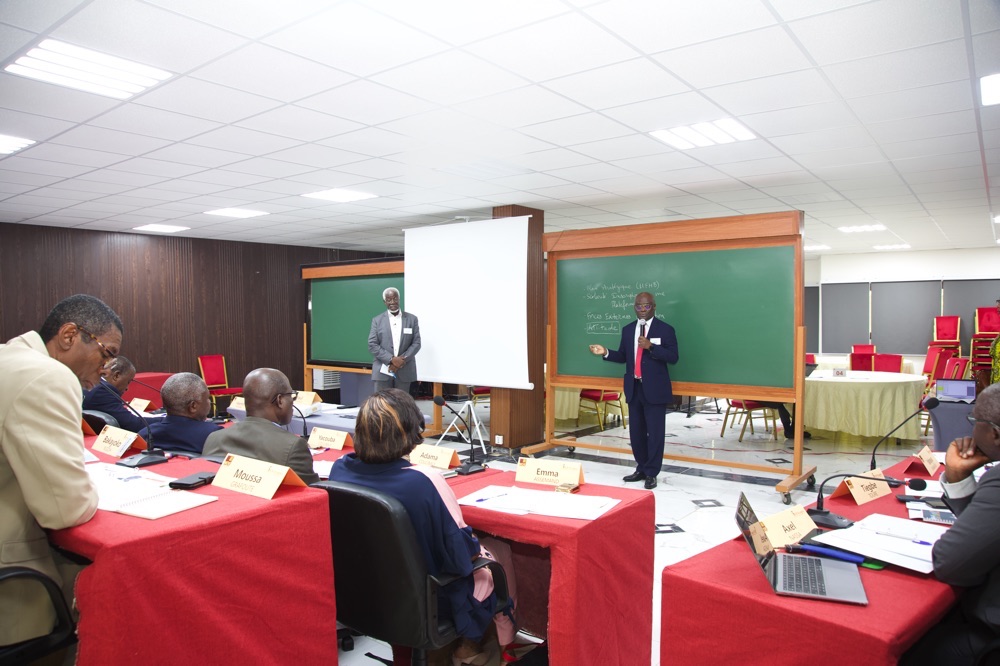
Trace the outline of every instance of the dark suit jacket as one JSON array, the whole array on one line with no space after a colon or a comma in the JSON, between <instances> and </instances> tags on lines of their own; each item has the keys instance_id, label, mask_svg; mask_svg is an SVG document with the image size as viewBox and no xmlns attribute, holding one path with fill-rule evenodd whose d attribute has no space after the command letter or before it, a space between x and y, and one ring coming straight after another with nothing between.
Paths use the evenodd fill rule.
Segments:
<instances>
[{"instance_id":1,"label":"dark suit jacket","mask_svg":"<svg viewBox=\"0 0 1000 666\"><path fill-rule=\"evenodd\" d=\"M679 357L677 340L673 327L654 317L648 324L646 337L653 341L653 346L644 352L641 360L644 395L651 404L667 404L673 401L672 387L667 364L677 363ZM635 371L634 344L637 322L633 321L622 329L620 346L618 350L609 349L606 360L625 364L624 389L627 402L631 402L633 397Z\"/></svg>"},{"instance_id":2,"label":"dark suit jacket","mask_svg":"<svg viewBox=\"0 0 1000 666\"><path fill-rule=\"evenodd\" d=\"M402 329L399 346L399 355L408 358L407 362L396 374L397 379L404 382L412 382L417 380L417 373L415 356L421 347L418 319L415 315L403 311L402 316ZM374 381L379 378L382 363L388 365L393 356L392 333L387 310L373 318L368 339L369 350L374 359L372 376ZM389 376L381 375L386 380Z\"/></svg>"},{"instance_id":3,"label":"dark suit jacket","mask_svg":"<svg viewBox=\"0 0 1000 666\"><path fill-rule=\"evenodd\" d=\"M982 622L996 633L1000 633L1000 527L1000 467L994 467L982 476L974 494L965 498L947 498L947 503L958 517L955 523L933 547L934 576L945 583L970 588L961 600L966 616L973 617Z\"/></svg>"},{"instance_id":4,"label":"dark suit jacket","mask_svg":"<svg viewBox=\"0 0 1000 666\"><path fill-rule=\"evenodd\" d=\"M124 407L121 395L116 388L102 378L97 386L85 393L82 405L84 410L93 410L103 412L112 416L117 420L120 428L133 432L138 432L144 428L146 424L141 418Z\"/></svg>"},{"instance_id":5,"label":"dark suit jacket","mask_svg":"<svg viewBox=\"0 0 1000 666\"><path fill-rule=\"evenodd\" d=\"M149 434L148 429L152 431L153 445L166 451L174 451L201 455L207 437L213 433L221 430L221 426L208 421L199 421L182 416L174 415L168 415L161 419L151 420L149 429L144 428L138 435L149 442Z\"/></svg>"},{"instance_id":6,"label":"dark suit jacket","mask_svg":"<svg viewBox=\"0 0 1000 666\"><path fill-rule=\"evenodd\" d=\"M267 419L248 416L244 421L209 435L205 442L203 455L222 455L230 453L290 467L307 485L320 481L314 470L312 457L305 440L277 426Z\"/></svg>"}]
</instances>

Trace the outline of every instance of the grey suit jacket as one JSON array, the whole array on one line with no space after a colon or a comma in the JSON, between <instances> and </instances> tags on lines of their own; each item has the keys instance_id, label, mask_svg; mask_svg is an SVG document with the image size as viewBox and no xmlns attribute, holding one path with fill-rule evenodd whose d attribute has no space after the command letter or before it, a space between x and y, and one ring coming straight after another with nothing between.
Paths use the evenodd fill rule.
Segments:
<instances>
[{"instance_id":1,"label":"grey suit jacket","mask_svg":"<svg viewBox=\"0 0 1000 666\"><path fill-rule=\"evenodd\" d=\"M38 333L28 332L0 346L0 366L3 370L3 380L0 384L0 566L18 565L40 570L62 584L44 529L59 529L82 524L96 513L98 497L83 464L84 449L82 431L82 394L79 379L66 365L50 357ZM0 586L0 646L46 634L51 631L55 619L47 594L35 583L12 581Z\"/></svg>"},{"instance_id":2,"label":"grey suit jacket","mask_svg":"<svg viewBox=\"0 0 1000 666\"><path fill-rule=\"evenodd\" d=\"M369 350L374 359L372 372L373 380L378 379L382 364L388 365L393 356L392 336L388 311L385 311L373 318L368 341ZM398 380L406 382L412 382L417 380L417 371L415 357L421 346L418 318L414 315L404 311L402 315L402 325L403 331L400 338L399 355L408 358L407 362L396 374Z\"/></svg>"},{"instance_id":3,"label":"grey suit jacket","mask_svg":"<svg viewBox=\"0 0 1000 666\"><path fill-rule=\"evenodd\" d=\"M313 467L313 460L305 440L277 426L267 419L248 416L245 420L232 426L210 434L205 441L203 455L223 455L229 453L289 467L307 484L318 482L319 478Z\"/></svg>"},{"instance_id":4,"label":"grey suit jacket","mask_svg":"<svg viewBox=\"0 0 1000 666\"><path fill-rule=\"evenodd\" d=\"M984 623L995 632L1000 633L1000 467L994 467L981 477L974 495L964 498L948 498L947 503L957 516L956 522L933 547L933 561L935 577L946 583L969 588L961 601L967 617L973 617Z\"/></svg>"}]
</instances>

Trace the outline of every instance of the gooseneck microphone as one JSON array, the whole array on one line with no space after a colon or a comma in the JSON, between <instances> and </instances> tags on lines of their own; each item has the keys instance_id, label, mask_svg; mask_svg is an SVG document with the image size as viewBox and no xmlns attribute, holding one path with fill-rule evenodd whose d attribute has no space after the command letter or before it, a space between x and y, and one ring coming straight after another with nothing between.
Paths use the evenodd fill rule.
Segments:
<instances>
[{"instance_id":1,"label":"gooseneck microphone","mask_svg":"<svg viewBox=\"0 0 1000 666\"><path fill-rule=\"evenodd\" d=\"M150 389L154 391L158 394L161 394L161 390L153 386L133 378L130 383L135 383Z\"/></svg>"},{"instance_id":2,"label":"gooseneck microphone","mask_svg":"<svg viewBox=\"0 0 1000 666\"><path fill-rule=\"evenodd\" d=\"M116 398L125 408L133 413L144 423L147 436L147 448L143 453L137 454L118 460L117 465L135 468L164 463L168 461L163 450L154 448L152 431L149 423L142 414L127 402L106 382L99 380L98 384Z\"/></svg>"},{"instance_id":3,"label":"gooseneck microphone","mask_svg":"<svg viewBox=\"0 0 1000 666\"><path fill-rule=\"evenodd\" d=\"M824 509L824 499L823 490L826 482L832 479L845 477L860 478L870 481L883 481L893 488L905 485L909 488L915 490L925 490L928 483L922 479L913 479L905 481L889 477L882 479L875 477L846 473L832 475L823 480L819 487L817 496L816 507L808 509L807 512L817 526L832 529L846 528L853 525L853 521Z\"/></svg>"},{"instance_id":4,"label":"gooseneck microphone","mask_svg":"<svg viewBox=\"0 0 1000 666\"><path fill-rule=\"evenodd\" d=\"M879 446L889 438L892 434L898 430L909 421L916 416L922 413L924 409L932 410L939 405L939 399L932 397L928 397L919 409L905 419L877 442L873 449L870 464L870 470L876 469L876 452Z\"/></svg>"},{"instance_id":5,"label":"gooseneck microphone","mask_svg":"<svg viewBox=\"0 0 1000 666\"><path fill-rule=\"evenodd\" d=\"M307 423L305 417L302 411L293 402L292 405L293 409L298 413L302 421L302 437L308 440L308 436Z\"/></svg>"},{"instance_id":6,"label":"gooseneck microphone","mask_svg":"<svg viewBox=\"0 0 1000 666\"><path fill-rule=\"evenodd\" d=\"M472 431L462 415L451 407L442 396L434 396L433 401L436 405L446 407L459 419L469 435L470 452L468 460L455 469L458 475L467 475L485 471L485 467L475 463L475 442L472 437Z\"/></svg>"}]
</instances>

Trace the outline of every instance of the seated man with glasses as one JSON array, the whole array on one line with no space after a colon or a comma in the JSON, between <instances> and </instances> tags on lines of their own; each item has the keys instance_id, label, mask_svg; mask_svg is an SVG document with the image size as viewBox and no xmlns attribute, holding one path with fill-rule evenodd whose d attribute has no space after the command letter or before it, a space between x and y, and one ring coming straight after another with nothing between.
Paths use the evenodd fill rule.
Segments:
<instances>
[{"instance_id":1,"label":"seated man with glasses","mask_svg":"<svg viewBox=\"0 0 1000 666\"><path fill-rule=\"evenodd\" d=\"M133 432L138 432L145 427L145 422L137 415L124 406L122 395L126 392L136 373L136 368L130 360L123 356L116 355L107 363L105 376L101 378L99 384L85 394L83 400L83 409L99 411L108 414L116 419L120 428Z\"/></svg>"},{"instance_id":2,"label":"seated man with glasses","mask_svg":"<svg viewBox=\"0 0 1000 666\"><path fill-rule=\"evenodd\" d=\"M208 388L200 376L186 372L171 375L164 383L160 392L167 415L163 419L151 420L149 426L140 431L139 435L148 441L151 430L155 446L169 452L201 455L208 436L222 429L218 424L206 420L211 408L211 402Z\"/></svg>"},{"instance_id":3,"label":"seated man with glasses","mask_svg":"<svg viewBox=\"0 0 1000 666\"><path fill-rule=\"evenodd\" d=\"M313 468L313 461L306 440L284 429L293 417L292 404L298 393L291 388L288 378L279 370L268 368L260 368L250 372L243 382L243 393L247 416L243 421L208 436L203 449L203 455L224 455L228 453L248 457L289 467L307 484L318 482L319 478Z\"/></svg>"}]
</instances>

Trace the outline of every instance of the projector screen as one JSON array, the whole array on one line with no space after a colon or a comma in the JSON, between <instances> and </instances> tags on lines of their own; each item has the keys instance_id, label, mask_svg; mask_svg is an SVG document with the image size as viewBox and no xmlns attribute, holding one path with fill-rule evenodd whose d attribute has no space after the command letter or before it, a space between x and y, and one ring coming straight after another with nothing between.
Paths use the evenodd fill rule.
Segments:
<instances>
[{"instance_id":1,"label":"projector screen","mask_svg":"<svg viewBox=\"0 0 1000 666\"><path fill-rule=\"evenodd\" d=\"M419 381L522 389L534 388L529 381L527 351L527 284L528 216L405 229L404 310L418 316L422 345L416 359Z\"/></svg>"}]
</instances>

